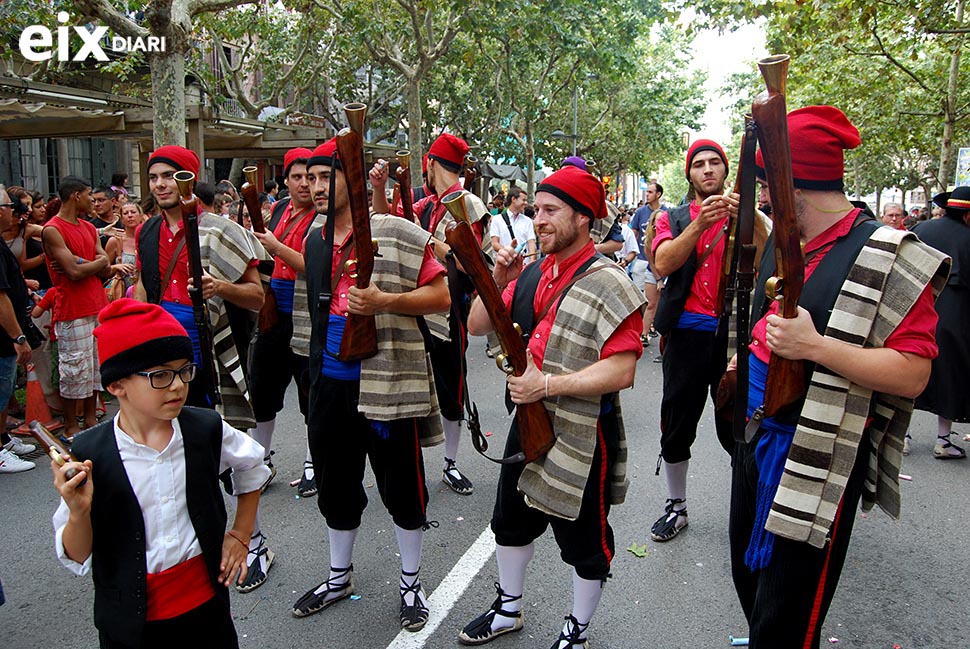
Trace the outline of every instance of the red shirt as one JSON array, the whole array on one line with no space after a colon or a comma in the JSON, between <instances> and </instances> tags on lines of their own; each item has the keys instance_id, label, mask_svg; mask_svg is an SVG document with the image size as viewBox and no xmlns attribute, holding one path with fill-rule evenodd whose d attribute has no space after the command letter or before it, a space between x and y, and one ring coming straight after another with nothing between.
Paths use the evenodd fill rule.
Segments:
<instances>
[{"instance_id":1,"label":"red shirt","mask_svg":"<svg viewBox=\"0 0 970 649\"><path fill-rule=\"evenodd\" d=\"M64 322L95 315L108 303L102 283L97 273L78 280L71 280L65 273L55 270L51 265L51 260L48 256L46 263L53 285L58 288L61 297L55 301L52 316L53 321ZM67 247L76 259L80 258L87 262L93 261L97 253L98 234L92 224L82 219L76 224L66 221L58 215L52 218L45 227L52 227L60 233Z\"/></svg>"},{"instance_id":2,"label":"red shirt","mask_svg":"<svg viewBox=\"0 0 970 649\"><path fill-rule=\"evenodd\" d=\"M718 291L718 284L720 279L726 242L726 237L722 236L707 259L696 270L689 295L685 304L685 311L715 317L721 316L715 308L715 301ZM668 213L664 211L656 218L656 235L653 241L652 250L655 255L660 243L674 238L671 232ZM723 229L723 219L702 233L696 244L696 253L699 261L714 240ZM701 207L693 201L690 205L690 217L692 222L698 217Z\"/></svg>"},{"instance_id":3,"label":"red shirt","mask_svg":"<svg viewBox=\"0 0 970 649\"><path fill-rule=\"evenodd\" d=\"M901 352L907 352L926 358L935 358L938 354L935 334L938 317L936 312L931 287L927 286L912 308L885 342L885 347ZM809 242L804 248L807 260L805 264L805 279L806 282L832 247L828 244L849 233L861 209L853 209L844 218ZM779 310L778 303L773 301L766 315L755 324L750 350L760 361L767 363L770 357L770 351L766 344L766 321L767 315L777 314ZM821 251L813 255L809 254L817 250Z\"/></svg>"},{"instance_id":4,"label":"red shirt","mask_svg":"<svg viewBox=\"0 0 970 649\"><path fill-rule=\"evenodd\" d=\"M556 275L556 254L545 257L540 263L541 275L534 299L533 307L537 315L560 289L571 281L579 267L597 253L591 239L581 250L559 263ZM601 360L620 352L632 351L636 352L638 360L642 353L641 335L643 330L643 320L639 311L635 311L626 318L607 340L601 352ZM532 353L536 366L541 370L545 351L558 309L558 304L554 304L530 334L528 348ZM503 300L507 309L511 309L517 279L508 285L503 294Z\"/></svg>"},{"instance_id":5,"label":"red shirt","mask_svg":"<svg viewBox=\"0 0 970 649\"><path fill-rule=\"evenodd\" d=\"M167 286L162 287L162 301L172 302L192 306L192 301L188 291L188 283L190 276L188 253L187 248L183 245L173 269ZM184 239L184 228L180 228L173 234L166 218L162 216L159 233L159 281L163 280L175 250L180 241ZM248 262L248 267L252 268L258 266L258 261L253 259ZM136 231L136 242L140 240L141 224ZM141 268L141 254L137 256L139 271Z\"/></svg>"},{"instance_id":6,"label":"red shirt","mask_svg":"<svg viewBox=\"0 0 970 649\"><path fill-rule=\"evenodd\" d=\"M292 200L285 209L273 233L282 244L296 251L302 250L302 243L313 220L314 209L312 205L299 213L295 214ZM272 278L292 281L296 280L296 271L285 263L281 257L276 256ZM280 239L289 227L292 221L302 219L304 220L294 225L284 239Z\"/></svg>"},{"instance_id":7,"label":"red shirt","mask_svg":"<svg viewBox=\"0 0 970 649\"><path fill-rule=\"evenodd\" d=\"M332 272L335 274L339 272L340 276L332 297L330 309L330 314L345 317L349 316L348 307L348 293L350 288L355 285L355 280L348 275L343 265L338 266L346 247L352 245L351 238L352 232L347 235L342 243L333 247L333 261ZM425 246L423 258L417 281L418 288L427 285L438 276L446 274L445 268L437 261L430 247ZM321 237L325 239L325 229L321 229ZM350 258L354 257L352 252Z\"/></svg>"}]
</instances>

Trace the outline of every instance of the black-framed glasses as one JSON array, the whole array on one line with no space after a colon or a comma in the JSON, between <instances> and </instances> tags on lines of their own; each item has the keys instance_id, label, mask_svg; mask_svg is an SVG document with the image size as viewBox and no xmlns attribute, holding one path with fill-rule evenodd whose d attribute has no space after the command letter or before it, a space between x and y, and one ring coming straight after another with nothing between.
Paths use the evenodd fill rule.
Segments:
<instances>
[{"instance_id":1,"label":"black-framed glasses","mask_svg":"<svg viewBox=\"0 0 970 649\"><path fill-rule=\"evenodd\" d=\"M144 372L134 372L135 375L142 376L149 378L151 387L159 390L168 388L174 381L176 374L183 383L187 384L195 378L197 367L194 363L190 363L176 370L168 369L155 370Z\"/></svg>"},{"instance_id":2,"label":"black-framed glasses","mask_svg":"<svg viewBox=\"0 0 970 649\"><path fill-rule=\"evenodd\" d=\"M5 207L13 209L18 205L21 203L18 201L16 202L12 202L4 203L0 204L0 207Z\"/></svg>"}]
</instances>

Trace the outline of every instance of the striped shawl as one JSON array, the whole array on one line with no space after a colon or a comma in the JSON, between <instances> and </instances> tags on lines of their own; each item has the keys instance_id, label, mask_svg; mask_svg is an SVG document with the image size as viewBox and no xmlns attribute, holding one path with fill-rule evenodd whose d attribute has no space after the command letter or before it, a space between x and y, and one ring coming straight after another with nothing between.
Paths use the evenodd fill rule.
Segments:
<instances>
[{"instance_id":1,"label":"striped shawl","mask_svg":"<svg viewBox=\"0 0 970 649\"><path fill-rule=\"evenodd\" d=\"M450 313L431 314L424 317L429 330L436 338L446 341L450 340L449 320ZM489 213L479 197L471 193L465 193L466 209L471 223L476 223ZM446 211L436 226L432 236L442 242L446 241L445 230L448 224L455 220L450 212ZM486 232L483 238L488 244L486 249L491 250L490 239ZM485 243L482 250L486 250Z\"/></svg>"},{"instance_id":2,"label":"striped shawl","mask_svg":"<svg viewBox=\"0 0 970 649\"><path fill-rule=\"evenodd\" d=\"M206 213L199 220L200 249L203 267L214 278L233 283L242 278L252 260L266 260L271 258L255 237L237 224L222 217ZM208 300L209 314L220 384L222 403L217 409L231 426L243 430L254 427L256 422L249 399L247 383L232 335L225 304L222 298L215 296Z\"/></svg>"},{"instance_id":3,"label":"striped shawl","mask_svg":"<svg viewBox=\"0 0 970 649\"><path fill-rule=\"evenodd\" d=\"M431 366L416 317L381 312L376 317L378 336L378 355L361 361L359 411L371 420L386 421L415 417L419 421L421 445L430 446L444 441ZM428 238L427 233L417 225L395 216L375 214L371 220L372 237L378 241L379 257L375 257L375 268L371 280L383 291L389 293L404 293L415 289Z\"/></svg>"},{"instance_id":4,"label":"striped shawl","mask_svg":"<svg viewBox=\"0 0 970 649\"><path fill-rule=\"evenodd\" d=\"M556 374L577 372L598 361L604 344L627 317L641 309L645 301L643 295L619 267L604 259L597 259L589 268L610 267L581 279L568 290L559 305L546 347L542 372ZM556 443L545 456L527 465L518 483L518 489L524 496L528 505L546 513L569 520L575 520L578 516L596 445L596 434L602 398L598 395L585 397L555 397L544 400L556 433ZM610 395L618 420L619 446L611 477L611 504L618 504L624 501L628 485L626 474L627 448L618 392Z\"/></svg>"},{"instance_id":5,"label":"striped shawl","mask_svg":"<svg viewBox=\"0 0 970 649\"><path fill-rule=\"evenodd\" d=\"M306 278L305 272L297 272L294 287L293 308L292 312L293 334L290 343L290 347L294 354L305 357L310 355L311 322L309 314ZM324 225L327 217L322 214L316 214L312 222L307 229L308 233Z\"/></svg>"},{"instance_id":6,"label":"striped shawl","mask_svg":"<svg viewBox=\"0 0 970 649\"><path fill-rule=\"evenodd\" d=\"M896 519L900 511L899 475L904 437L914 408L912 399L877 393L859 386L819 365L813 373L785 467L765 529L777 535L823 548L862 440L867 419L871 417L868 469L861 507L867 511L877 504ZM925 287L931 284L935 297L943 289L949 270L949 258L922 243L910 232L878 227L860 252L841 289L824 335L856 347L880 348L916 302Z\"/></svg>"}]
</instances>

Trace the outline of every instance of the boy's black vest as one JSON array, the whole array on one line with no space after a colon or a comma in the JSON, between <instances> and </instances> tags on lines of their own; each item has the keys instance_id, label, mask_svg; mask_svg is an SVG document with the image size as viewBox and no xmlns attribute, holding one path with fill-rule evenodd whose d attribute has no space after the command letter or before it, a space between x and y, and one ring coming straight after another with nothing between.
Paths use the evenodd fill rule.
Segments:
<instances>
[{"instance_id":1,"label":"boy's black vest","mask_svg":"<svg viewBox=\"0 0 970 649\"><path fill-rule=\"evenodd\" d=\"M96 488L91 514L93 532L92 573L95 586L94 618L96 627L111 639L133 646L141 644L147 604L146 585L146 544L143 514L129 481L114 438L113 419L109 419L79 435L71 450L80 461L90 459L93 463L92 478ZM222 439L222 418L213 410L185 407L178 417L185 451L186 498L189 516L202 549L205 562L217 597L228 607L228 590L218 580L227 516L223 498L218 486Z\"/></svg>"}]
</instances>

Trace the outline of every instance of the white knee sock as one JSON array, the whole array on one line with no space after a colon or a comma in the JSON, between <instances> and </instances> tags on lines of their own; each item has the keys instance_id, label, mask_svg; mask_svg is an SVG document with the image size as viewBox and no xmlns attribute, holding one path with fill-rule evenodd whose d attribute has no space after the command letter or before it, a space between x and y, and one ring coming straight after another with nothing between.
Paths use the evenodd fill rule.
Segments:
<instances>
[{"instance_id":1,"label":"white knee sock","mask_svg":"<svg viewBox=\"0 0 970 649\"><path fill-rule=\"evenodd\" d=\"M257 422L256 427L249 430L250 436L258 443L264 447L264 458L268 461L271 452L272 438L275 427L275 419L265 422Z\"/></svg>"},{"instance_id":2,"label":"white knee sock","mask_svg":"<svg viewBox=\"0 0 970 649\"><path fill-rule=\"evenodd\" d=\"M305 477L309 480L314 480L314 470L310 450L307 444L307 450L306 457L304 465L304 473Z\"/></svg>"},{"instance_id":3,"label":"white knee sock","mask_svg":"<svg viewBox=\"0 0 970 649\"><path fill-rule=\"evenodd\" d=\"M402 571L411 572L417 572L421 563L421 555L423 534L423 530L419 528L415 530L407 530L395 525L395 532L397 539L401 556Z\"/></svg>"},{"instance_id":4,"label":"white knee sock","mask_svg":"<svg viewBox=\"0 0 970 649\"><path fill-rule=\"evenodd\" d=\"M942 417L938 417L938 438L948 438L952 431L952 420L946 419Z\"/></svg>"},{"instance_id":5,"label":"white knee sock","mask_svg":"<svg viewBox=\"0 0 970 649\"><path fill-rule=\"evenodd\" d=\"M604 584L602 580L590 580L580 577L574 570L573 579L574 597L572 614L581 625L585 625L589 623L597 607L603 592L603 588Z\"/></svg>"},{"instance_id":6,"label":"white knee sock","mask_svg":"<svg viewBox=\"0 0 970 649\"><path fill-rule=\"evenodd\" d=\"M674 509L677 511L686 508L687 488L687 479L689 464L689 460L675 463L665 463L665 474L668 490L668 497L675 500L679 499L686 502L675 505Z\"/></svg>"},{"instance_id":7,"label":"white knee sock","mask_svg":"<svg viewBox=\"0 0 970 649\"><path fill-rule=\"evenodd\" d=\"M330 564L331 568L343 569L349 568L352 564L353 550L355 541L359 528L351 530L336 530L328 527L328 532L330 548ZM347 580L347 574L342 572L337 572L330 570L330 579Z\"/></svg>"},{"instance_id":8,"label":"white knee sock","mask_svg":"<svg viewBox=\"0 0 970 649\"><path fill-rule=\"evenodd\" d=\"M520 598L513 601L502 603L502 609L511 612L517 612L522 609L524 585L526 569L534 553L535 546L531 543L525 546L508 546L496 545L496 557L499 573L499 583L503 592L508 596ZM495 614L491 624L492 630L513 626L515 619Z\"/></svg>"},{"instance_id":9,"label":"white knee sock","mask_svg":"<svg viewBox=\"0 0 970 649\"><path fill-rule=\"evenodd\" d=\"M442 418L445 440L445 459L457 460L457 454L460 442L461 434L461 421L452 421Z\"/></svg>"}]
</instances>

